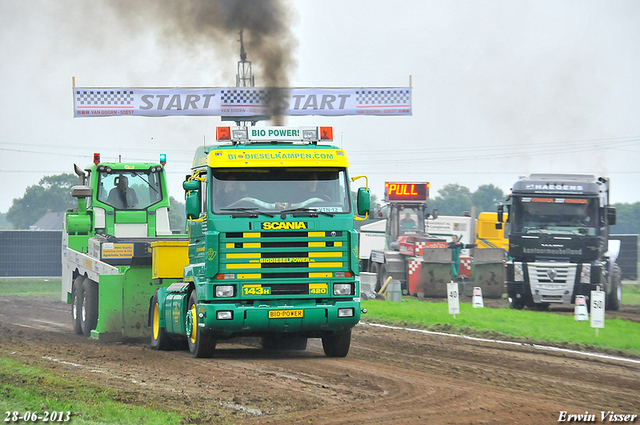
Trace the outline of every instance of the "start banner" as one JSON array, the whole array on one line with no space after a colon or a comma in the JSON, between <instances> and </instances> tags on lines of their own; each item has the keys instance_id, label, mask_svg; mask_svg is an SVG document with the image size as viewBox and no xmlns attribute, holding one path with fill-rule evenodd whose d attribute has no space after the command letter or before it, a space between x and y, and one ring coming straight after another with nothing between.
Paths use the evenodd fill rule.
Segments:
<instances>
[{"instance_id":1,"label":"start banner","mask_svg":"<svg viewBox=\"0 0 640 425\"><path fill-rule=\"evenodd\" d=\"M346 115L411 115L411 88L292 88L288 89L250 88L83 88L73 87L74 117L119 116L125 115L140 116L214 116L237 117L268 116L273 115L271 111L276 110L282 115L298 116L307 115L341 116Z\"/></svg>"}]
</instances>

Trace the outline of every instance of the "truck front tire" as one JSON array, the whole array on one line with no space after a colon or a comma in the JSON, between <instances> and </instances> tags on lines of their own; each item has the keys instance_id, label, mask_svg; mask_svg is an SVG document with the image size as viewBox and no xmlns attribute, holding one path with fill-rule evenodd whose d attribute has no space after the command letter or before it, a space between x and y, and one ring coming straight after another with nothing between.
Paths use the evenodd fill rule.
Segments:
<instances>
[{"instance_id":1,"label":"truck front tire","mask_svg":"<svg viewBox=\"0 0 640 425\"><path fill-rule=\"evenodd\" d=\"M190 293L186 318L187 338L189 349L193 357L198 358L208 358L212 356L216 346L216 340L210 335L204 334L198 325L197 310L197 298L196 291L194 290Z\"/></svg>"},{"instance_id":2,"label":"truck front tire","mask_svg":"<svg viewBox=\"0 0 640 425\"><path fill-rule=\"evenodd\" d=\"M621 271L617 263L614 267L613 275L611 279L611 292L608 294L607 305L608 310L617 311L621 308L622 288L621 275Z\"/></svg>"},{"instance_id":3,"label":"truck front tire","mask_svg":"<svg viewBox=\"0 0 640 425\"><path fill-rule=\"evenodd\" d=\"M351 329L347 333L339 334L333 334L322 337L322 343L324 352L327 357L346 357L349 351L351 338Z\"/></svg>"}]
</instances>

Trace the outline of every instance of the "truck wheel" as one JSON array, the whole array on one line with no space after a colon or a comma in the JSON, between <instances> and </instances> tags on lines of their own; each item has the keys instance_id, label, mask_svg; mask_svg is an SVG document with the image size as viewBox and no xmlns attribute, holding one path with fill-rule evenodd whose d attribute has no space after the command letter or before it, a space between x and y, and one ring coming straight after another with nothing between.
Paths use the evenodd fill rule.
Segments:
<instances>
[{"instance_id":1,"label":"truck wheel","mask_svg":"<svg viewBox=\"0 0 640 425\"><path fill-rule=\"evenodd\" d=\"M308 339L304 337L299 337L281 334L271 334L262 337L262 347L266 350L296 350L301 351L306 350Z\"/></svg>"},{"instance_id":2,"label":"truck wheel","mask_svg":"<svg viewBox=\"0 0 640 425\"><path fill-rule=\"evenodd\" d=\"M333 334L322 337L322 343L325 354L328 357L346 357L349 351L351 338L351 329L347 333L341 334Z\"/></svg>"},{"instance_id":3,"label":"truck wheel","mask_svg":"<svg viewBox=\"0 0 640 425\"><path fill-rule=\"evenodd\" d=\"M167 333L165 329L159 326L160 313L160 309L157 294L157 290L152 299L151 304L152 319L151 321L152 325L151 330L151 347L156 350L173 350L174 344L170 337Z\"/></svg>"},{"instance_id":4,"label":"truck wheel","mask_svg":"<svg viewBox=\"0 0 640 425\"><path fill-rule=\"evenodd\" d=\"M197 310L197 297L195 289L190 295L188 304L188 308L186 316L186 322L187 342L192 356L198 358L208 358L212 356L216 345L216 341L212 336L204 334L198 325Z\"/></svg>"},{"instance_id":5,"label":"truck wheel","mask_svg":"<svg viewBox=\"0 0 640 425\"><path fill-rule=\"evenodd\" d=\"M511 309L523 310L525 303L523 298L510 298L509 307Z\"/></svg>"},{"instance_id":6,"label":"truck wheel","mask_svg":"<svg viewBox=\"0 0 640 425\"><path fill-rule=\"evenodd\" d=\"M83 298L83 284L84 276L80 275L74 279L72 286L72 299L71 308L73 329L77 334L82 335L83 333L81 323L82 302Z\"/></svg>"},{"instance_id":7,"label":"truck wheel","mask_svg":"<svg viewBox=\"0 0 640 425\"><path fill-rule=\"evenodd\" d=\"M81 325L82 331L85 336L91 336L91 331L95 329L97 325L98 315L98 284L87 277L83 281L82 288L83 288L81 296L82 301L81 312Z\"/></svg>"},{"instance_id":8,"label":"truck wheel","mask_svg":"<svg viewBox=\"0 0 640 425\"><path fill-rule=\"evenodd\" d=\"M607 309L615 311L619 310L621 305L622 291L621 275L621 271L617 263L614 267L613 275L611 281L611 290L607 297Z\"/></svg>"}]
</instances>

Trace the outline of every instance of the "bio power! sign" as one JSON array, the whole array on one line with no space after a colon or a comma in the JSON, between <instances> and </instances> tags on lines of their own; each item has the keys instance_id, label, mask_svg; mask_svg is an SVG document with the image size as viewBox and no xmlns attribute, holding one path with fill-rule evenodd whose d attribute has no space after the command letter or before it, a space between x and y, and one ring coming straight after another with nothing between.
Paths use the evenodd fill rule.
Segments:
<instances>
[{"instance_id":1,"label":"bio power! sign","mask_svg":"<svg viewBox=\"0 0 640 425\"><path fill-rule=\"evenodd\" d=\"M305 88L277 89L255 88L73 88L74 110L74 117L119 116L224 116L235 117L269 115L271 109L269 105L275 102L284 115L318 115L331 116L354 115L411 115L411 88Z\"/></svg>"}]
</instances>

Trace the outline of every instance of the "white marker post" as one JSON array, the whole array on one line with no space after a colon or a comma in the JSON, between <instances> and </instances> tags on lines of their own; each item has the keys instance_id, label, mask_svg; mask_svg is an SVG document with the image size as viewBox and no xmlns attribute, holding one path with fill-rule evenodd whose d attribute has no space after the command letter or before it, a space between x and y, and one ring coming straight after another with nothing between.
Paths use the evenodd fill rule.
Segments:
<instances>
[{"instance_id":1,"label":"white marker post","mask_svg":"<svg viewBox=\"0 0 640 425\"><path fill-rule=\"evenodd\" d=\"M473 290L473 295L472 302L473 308L482 308L484 307L483 302L482 291L481 287L474 287Z\"/></svg>"},{"instance_id":2,"label":"white marker post","mask_svg":"<svg viewBox=\"0 0 640 425\"><path fill-rule=\"evenodd\" d=\"M591 310L591 327L596 329L596 336L598 336L598 332L599 328L604 328L605 320L605 293L600 290L595 291L591 291L591 298L590 302Z\"/></svg>"},{"instance_id":3,"label":"white marker post","mask_svg":"<svg viewBox=\"0 0 640 425\"><path fill-rule=\"evenodd\" d=\"M453 314L455 320L456 314L460 314L459 299L459 295L458 284L455 282L451 282L447 284L448 302L449 310L449 314Z\"/></svg>"},{"instance_id":4,"label":"white marker post","mask_svg":"<svg viewBox=\"0 0 640 425\"><path fill-rule=\"evenodd\" d=\"M576 295L575 300L575 305L574 312L576 321L585 321L589 320L589 316L587 308L586 299L584 295Z\"/></svg>"}]
</instances>

